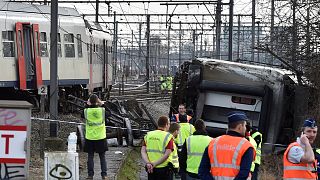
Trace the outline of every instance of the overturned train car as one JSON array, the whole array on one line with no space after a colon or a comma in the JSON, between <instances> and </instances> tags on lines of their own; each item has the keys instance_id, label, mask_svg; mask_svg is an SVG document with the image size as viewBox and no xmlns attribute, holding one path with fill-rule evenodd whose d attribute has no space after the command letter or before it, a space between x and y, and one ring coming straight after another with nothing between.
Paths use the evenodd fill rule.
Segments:
<instances>
[{"instance_id":1,"label":"overturned train car","mask_svg":"<svg viewBox=\"0 0 320 180\"><path fill-rule=\"evenodd\" d=\"M298 82L296 75L291 71L279 68L254 65L211 59L198 59L191 62L185 62L180 68L174 79L172 96L170 114L176 113L177 108L180 103L185 103L188 109L193 109L195 119L203 119L211 136L217 136L225 133L227 126L227 113L237 110L246 112L254 128L258 128L263 134L264 149L269 151L274 150L275 144L287 144L292 141L308 110L308 101L310 94L310 87Z\"/></svg>"}]
</instances>

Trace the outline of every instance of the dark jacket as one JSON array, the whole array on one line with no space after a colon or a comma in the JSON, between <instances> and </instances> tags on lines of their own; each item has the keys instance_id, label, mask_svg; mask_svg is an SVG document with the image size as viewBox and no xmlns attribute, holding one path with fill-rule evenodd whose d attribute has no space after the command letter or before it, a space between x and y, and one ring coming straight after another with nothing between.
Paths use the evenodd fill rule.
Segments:
<instances>
[{"instance_id":1,"label":"dark jacket","mask_svg":"<svg viewBox=\"0 0 320 180\"><path fill-rule=\"evenodd\" d=\"M238 174L235 178L234 180L245 180L248 178L250 171L251 166L253 159L253 155L254 153L253 148L249 148L244 154L241 159L240 170ZM210 160L208 153L208 147L206 148L201 161L199 169L199 177L203 180L214 180L210 172L211 167ZM242 137L240 134L234 131L229 131L228 130L227 135L234 136Z\"/></svg>"}]
</instances>

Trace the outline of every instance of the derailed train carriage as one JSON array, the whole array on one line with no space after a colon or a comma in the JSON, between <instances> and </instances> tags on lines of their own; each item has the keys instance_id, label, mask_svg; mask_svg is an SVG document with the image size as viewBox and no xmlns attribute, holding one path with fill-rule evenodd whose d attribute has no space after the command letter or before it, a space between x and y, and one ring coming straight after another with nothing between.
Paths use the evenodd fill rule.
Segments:
<instances>
[{"instance_id":1,"label":"derailed train carriage","mask_svg":"<svg viewBox=\"0 0 320 180\"><path fill-rule=\"evenodd\" d=\"M210 135L217 136L225 133L227 126L227 116L228 112L237 110L245 112L252 122L253 127L258 128L263 134L264 149L268 151L274 150L275 144L287 144L293 140L301 124L308 112L309 99L312 88L304 83L299 83L296 74L289 70L273 67L262 66L212 59L200 58L191 62L185 62L180 68L174 79L172 96L170 114L175 113L177 108L180 103L186 103L188 109L193 109L195 118L204 120Z\"/></svg>"},{"instance_id":2,"label":"derailed train carriage","mask_svg":"<svg viewBox=\"0 0 320 180\"><path fill-rule=\"evenodd\" d=\"M35 102L38 98L38 90L45 90L50 84L50 6L28 4L0 1L0 22L1 28L0 47L1 51L0 56L0 66L1 70L0 83L1 99L22 98L14 96L21 96L30 95ZM63 95L73 94L80 97L89 92L98 91L107 94L111 87L112 79L112 40L110 35L106 33L107 29L97 24L87 22L75 9L69 8L59 7L58 32L58 81L61 99L68 96Z\"/></svg>"}]
</instances>

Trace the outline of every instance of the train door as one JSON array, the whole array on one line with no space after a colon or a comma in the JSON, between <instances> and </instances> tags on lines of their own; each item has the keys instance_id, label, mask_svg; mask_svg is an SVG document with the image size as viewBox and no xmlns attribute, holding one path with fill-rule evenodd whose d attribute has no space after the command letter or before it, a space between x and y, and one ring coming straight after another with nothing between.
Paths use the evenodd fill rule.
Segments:
<instances>
[{"instance_id":1,"label":"train door","mask_svg":"<svg viewBox=\"0 0 320 180\"><path fill-rule=\"evenodd\" d=\"M39 28L38 24L34 24L17 22L16 25L16 39L18 59L19 84L21 90L32 89L36 89L42 84L42 80L41 59L39 53Z\"/></svg>"}]
</instances>

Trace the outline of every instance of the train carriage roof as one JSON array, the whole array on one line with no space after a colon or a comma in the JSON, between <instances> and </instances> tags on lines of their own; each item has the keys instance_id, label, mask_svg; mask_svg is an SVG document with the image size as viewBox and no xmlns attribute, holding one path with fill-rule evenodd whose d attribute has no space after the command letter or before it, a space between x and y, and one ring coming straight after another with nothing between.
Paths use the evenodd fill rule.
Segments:
<instances>
[{"instance_id":1,"label":"train carriage roof","mask_svg":"<svg viewBox=\"0 0 320 180\"><path fill-rule=\"evenodd\" d=\"M0 11L18 12L31 13L42 14L46 14L50 15L51 7L46 5L38 5L27 3L22 3L12 2L6 1L8 2L2 1L0 0L0 7L2 7ZM75 9L66 7L59 7L58 11L59 15L68 16L77 16L77 17L81 16Z\"/></svg>"},{"instance_id":2,"label":"train carriage roof","mask_svg":"<svg viewBox=\"0 0 320 180\"><path fill-rule=\"evenodd\" d=\"M298 83L297 75L292 71L291 70L268 66L249 64L242 63L229 61L215 59L201 58L197 58L197 60L201 62L203 64L208 66L212 68L218 69L221 71L234 73L252 80L259 80L263 79L271 82L275 82L283 79L283 76L288 76L294 83ZM304 82L301 83L305 84L308 84L307 80L303 77L302 78Z\"/></svg>"}]
</instances>

